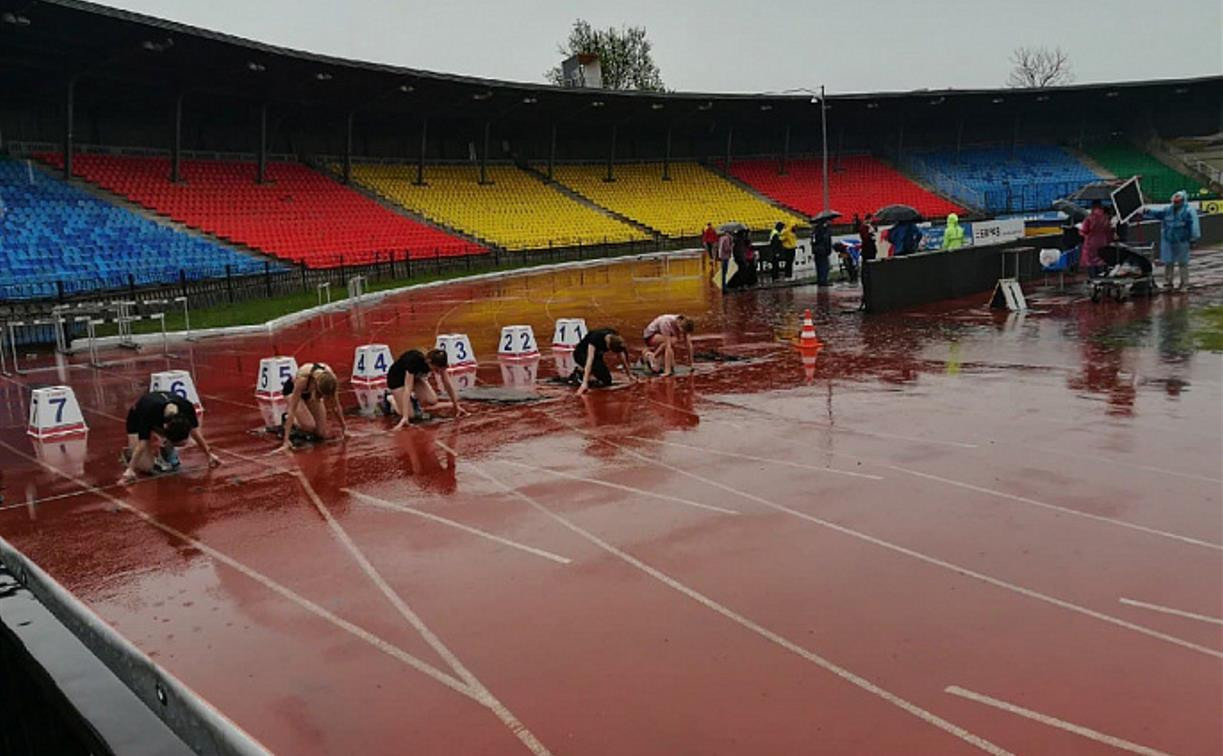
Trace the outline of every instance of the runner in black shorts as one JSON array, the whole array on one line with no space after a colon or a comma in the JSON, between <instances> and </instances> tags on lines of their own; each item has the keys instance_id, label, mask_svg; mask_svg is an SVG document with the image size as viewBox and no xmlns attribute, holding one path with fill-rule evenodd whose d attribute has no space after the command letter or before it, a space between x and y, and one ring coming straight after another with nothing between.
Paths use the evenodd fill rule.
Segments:
<instances>
[{"instance_id":1,"label":"runner in black shorts","mask_svg":"<svg viewBox=\"0 0 1223 756\"><path fill-rule=\"evenodd\" d=\"M456 418L469 414L459 403L457 390L448 371L448 360L444 350L432 349L427 354L415 349L404 353L390 366L387 376L387 402L383 409L389 414L398 414L404 417L392 430L397 430L405 426L420 409L435 409L439 403L439 397L428 379L430 374L436 375L451 402ZM409 405L409 396L415 406L407 413L402 409Z\"/></svg>"},{"instance_id":2,"label":"runner in black shorts","mask_svg":"<svg viewBox=\"0 0 1223 756\"><path fill-rule=\"evenodd\" d=\"M595 387L606 387L612 384L611 372L604 361L604 354L610 351L619 354L626 376L630 383L636 382L630 368L627 348L623 339L616 330L608 328L591 330L579 341L574 350L574 360L576 364L571 379L581 381L576 395L580 396L588 391L593 380Z\"/></svg>"},{"instance_id":3,"label":"runner in black shorts","mask_svg":"<svg viewBox=\"0 0 1223 756\"><path fill-rule=\"evenodd\" d=\"M127 467L118 482L124 485L135 480L139 473L148 474L156 471L168 471L178 466L178 459L174 447L186 441L190 436L208 456L210 467L221 465L221 460L214 454L199 428L199 423L193 403L184 398L170 392L151 392L141 397L128 412L126 420L127 446L123 455Z\"/></svg>"}]
</instances>

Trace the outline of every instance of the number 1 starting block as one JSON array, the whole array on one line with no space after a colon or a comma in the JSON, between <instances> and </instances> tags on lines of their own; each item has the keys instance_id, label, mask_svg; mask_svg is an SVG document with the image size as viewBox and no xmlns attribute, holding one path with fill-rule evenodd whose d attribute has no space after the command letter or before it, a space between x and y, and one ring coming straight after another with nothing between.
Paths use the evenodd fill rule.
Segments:
<instances>
[{"instance_id":1,"label":"number 1 starting block","mask_svg":"<svg viewBox=\"0 0 1223 756\"><path fill-rule=\"evenodd\" d=\"M203 413L204 409L190 373L184 370L175 370L152 373L150 380L150 392L160 391L174 394L191 402L194 406L197 414Z\"/></svg>"},{"instance_id":2,"label":"number 1 starting block","mask_svg":"<svg viewBox=\"0 0 1223 756\"><path fill-rule=\"evenodd\" d=\"M439 334L436 341L436 348L444 350L447 356L449 369L453 371L473 366L477 364L470 340L466 334Z\"/></svg>"},{"instance_id":3,"label":"number 1 starting block","mask_svg":"<svg viewBox=\"0 0 1223 756\"><path fill-rule=\"evenodd\" d=\"M87 433L88 429L72 387L66 386L55 386L35 389L32 393L27 434L37 439L42 439Z\"/></svg>"},{"instance_id":4,"label":"number 1 starting block","mask_svg":"<svg viewBox=\"0 0 1223 756\"><path fill-rule=\"evenodd\" d=\"M498 351L498 357L509 359L528 359L538 357L539 353L532 327L528 325L510 325L502 328Z\"/></svg>"},{"instance_id":5,"label":"number 1 starting block","mask_svg":"<svg viewBox=\"0 0 1223 756\"><path fill-rule=\"evenodd\" d=\"M573 350L588 331L585 320L580 318L563 318L556 321L552 345L553 349L560 350Z\"/></svg>"},{"instance_id":6,"label":"number 1 starting block","mask_svg":"<svg viewBox=\"0 0 1223 756\"><path fill-rule=\"evenodd\" d=\"M384 344L369 344L358 346L355 350L351 381L355 384L367 385L380 382L385 380L390 366L393 361L389 347Z\"/></svg>"},{"instance_id":7,"label":"number 1 starting block","mask_svg":"<svg viewBox=\"0 0 1223 756\"><path fill-rule=\"evenodd\" d=\"M261 359L255 394L258 399L272 399L282 396L284 382L292 378L298 372L298 365L294 357L278 356Z\"/></svg>"}]
</instances>

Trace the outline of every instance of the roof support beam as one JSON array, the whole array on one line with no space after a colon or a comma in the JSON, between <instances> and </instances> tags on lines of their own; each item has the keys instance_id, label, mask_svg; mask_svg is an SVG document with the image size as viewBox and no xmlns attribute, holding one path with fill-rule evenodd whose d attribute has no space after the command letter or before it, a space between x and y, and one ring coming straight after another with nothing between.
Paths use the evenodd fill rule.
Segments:
<instances>
[{"instance_id":1,"label":"roof support beam","mask_svg":"<svg viewBox=\"0 0 1223 756\"><path fill-rule=\"evenodd\" d=\"M487 178L487 160L489 149L491 122L486 120L484 124L483 137L483 145L480 156L479 171L480 175L479 180L480 185L486 185L490 183Z\"/></svg>"},{"instance_id":2,"label":"roof support beam","mask_svg":"<svg viewBox=\"0 0 1223 756\"><path fill-rule=\"evenodd\" d=\"M182 128L182 117L183 95L180 91L175 97L171 157L170 182L179 184L182 180L181 172Z\"/></svg>"},{"instance_id":3,"label":"roof support beam","mask_svg":"<svg viewBox=\"0 0 1223 756\"><path fill-rule=\"evenodd\" d=\"M353 135L354 111L349 111L346 117L344 151L343 174L343 180L345 184L351 184L352 164Z\"/></svg>"},{"instance_id":4,"label":"roof support beam","mask_svg":"<svg viewBox=\"0 0 1223 756\"><path fill-rule=\"evenodd\" d=\"M672 151L672 126L669 122L666 133L665 152L663 166L662 180L667 181L671 181L670 170L670 166Z\"/></svg>"},{"instance_id":5,"label":"roof support beam","mask_svg":"<svg viewBox=\"0 0 1223 756\"><path fill-rule=\"evenodd\" d=\"M611 127L610 136L609 149L606 167L606 174L604 180L606 182L615 182L614 167L614 163L616 147L617 133L617 125L613 124Z\"/></svg>"},{"instance_id":6,"label":"roof support beam","mask_svg":"<svg viewBox=\"0 0 1223 756\"><path fill-rule=\"evenodd\" d=\"M259 133L257 149L257 170L256 183L263 184L267 181L266 171L267 145L267 102L261 104L259 112Z\"/></svg>"},{"instance_id":7,"label":"roof support beam","mask_svg":"<svg viewBox=\"0 0 1223 756\"><path fill-rule=\"evenodd\" d=\"M73 158L75 146L74 139L75 101L75 88L77 81L77 76L73 75L68 79L65 96L65 114L63 155L63 174L65 179L70 179L73 172Z\"/></svg>"},{"instance_id":8,"label":"roof support beam","mask_svg":"<svg viewBox=\"0 0 1223 756\"><path fill-rule=\"evenodd\" d=\"M556 152L557 134L557 126L554 121L551 126L551 133L548 162L547 167L547 177L550 181L554 181L554 169Z\"/></svg>"},{"instance_id":9,"label":"roof support beam","mask_svg":"<svg viewBox=\"0 0 1223 756\"><path fill-rule=\"evenodd\" d=\"M417 186L424 186L424 165L427 143L428 119L422 117L420 132L420 141L417 165L416 177L413 184Z\"/></svg>"},{"instance_id":10,"label":"roof support beam","mask_svg":"<svg viewBox=\"0 0 1223 756\"><path fill-rule=\"evenodd\" d=\"M791 130L789 123L787 123L784 128L783 143L783 149L779 163L778 175L786 175L790 148Z\"/></svg>"},{"instance_id":11,"label":"roof support beam","mask_svg":"<svg viewBox=\"0 0 1223 756\"><path fill-rule=\"evenodd\" d=\"M728 175L731 170L733 137L734 130L733 125L727 127L725 158L723 169L723 174Z\"/></svg>"}]
</instances>

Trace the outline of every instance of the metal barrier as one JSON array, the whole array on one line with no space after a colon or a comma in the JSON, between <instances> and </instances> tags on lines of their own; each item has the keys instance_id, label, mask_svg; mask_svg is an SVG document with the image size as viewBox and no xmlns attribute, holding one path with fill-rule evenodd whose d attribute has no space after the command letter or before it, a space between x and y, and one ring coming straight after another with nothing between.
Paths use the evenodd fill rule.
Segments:
<instances>
[{"instance_id":1,"label":"metal barrier","mask_svg":"<svg viewBox=\"0 0 1223 756\"><path fill-rule=\"evenodd\" d=\"M321 307L324 303L324 292L326 296L326 304L331 304L330 282L325 281L316 285L317 304Z\"/></svg>"},{"instance_id":2,"label":"metal barrier","mask_svg":"<svg viewBox=\"0 0 1223 756\"><path fill-rule=\"evenodd\" d=\"M354 306L359 305L363 296L364 296L367 282L366 276L362 275L357 275L348 279L347 286L349 299L353 302Z\"/></svg>"}]
</instances>

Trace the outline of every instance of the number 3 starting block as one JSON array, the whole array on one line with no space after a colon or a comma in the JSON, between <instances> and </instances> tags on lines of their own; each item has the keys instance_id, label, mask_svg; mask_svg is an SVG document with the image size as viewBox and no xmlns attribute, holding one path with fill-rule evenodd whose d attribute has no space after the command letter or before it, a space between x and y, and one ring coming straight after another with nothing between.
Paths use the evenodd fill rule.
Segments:
<instances>
[{"instance_id":1,"label":"number 3 starting block","mask_svg":"<svg viewBox=\"0 0 1223 756\"><path fill-rule=\"evenodd\" d=\"M356 347L351 379L352 383L366 385L384 381L392 361L390 349L386 344L369 344Z\"/></svg>"},{"instance_id":2,"label":"number 3 starting block","mask_svg":"<svg viewBox=\"0 0 1223 756\"><path fill-rule=\"evenodd\" d=\"M152 373L150 380L150 392L160 391L174 394L186 399L194 405L197 414L204 411L198 394L192 378L189 372L184 370L175 370Z\"/></svg>"},{"instance_id":3,"label":"number 3 starting block","mask_svg":"<svg viewBox=\"0 0 1223 756\"><path fill-rule=\"evenodd\" d=\"M436 348L444 350L447 356L449 369L455 370L473 366L477 364L470 340L466 334L439 334L436 341Z\"/></svg>"},{"instance_id":4,"label":"number 3 starting block","mask_svg":"<svg viewBox=\"0 0 1223 756\"><path fill-rule=\"evenodd\" d=\"M515 359L526 359L538 357L539 353L533 330L530 325L510 325L502 328L498 351L498 356L502 358Z\"/></svg>"},{"instance_id":5,"label":"number 3 starting block","mask_svg":"<svg viewBox=\"0 0 1223 756\"><path fill-rule=\"evenodd\" d=\"M292 378L298 371L297 361L292 357L277 356L261 359L255 394L258 399L273 399L282 395L284 381Z\"/></svg>"},{"instance_id":6,"label":"number 3 starting block","mask_svg":"<svg viewBox=\"0 0 1223 756\"><path fill-rule=\"evenodd\" d=\"M553 349L560 350L573 350L588 331L585 320L580 318L563 318L556 321L552 345Z\"/></svg>"},{"instance_id":7,"label":"number 3 starting block","mask_svg":"<svg viewBox=\"0 0 1223 756\"><path fill-rule=\"evenodd\" d=\"M67 386L52 386L33 390L32 394L27 433L37 439L42 439L87 433L88 429L73 390Z\"/></svg>"}]
</instances>

